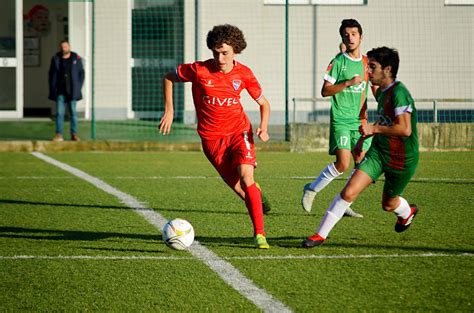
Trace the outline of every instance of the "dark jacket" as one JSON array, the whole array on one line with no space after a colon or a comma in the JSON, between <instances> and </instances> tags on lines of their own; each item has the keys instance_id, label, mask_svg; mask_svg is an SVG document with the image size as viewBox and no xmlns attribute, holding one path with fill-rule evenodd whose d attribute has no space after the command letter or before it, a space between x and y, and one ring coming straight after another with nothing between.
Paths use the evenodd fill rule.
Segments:
<instances>
[{"instance_id":1,"label":"dark jacket","mask_svg":"<svg viewBox=\"0 0 474 313\"><path fill-rule=\"evenodd\" d=\"M81 59L79 55L73 52L71 52L72 63L71 68L71 77L72 87L71 100L77 101L82 99L82 95L81 90L83 85L84 79L84 71ZM59 52L52 58L49 71L49 94L48 98L51 100L56 101L58 96L58 83L60 68L60 61L63 53Z\"/></svg>"}]
</instances>

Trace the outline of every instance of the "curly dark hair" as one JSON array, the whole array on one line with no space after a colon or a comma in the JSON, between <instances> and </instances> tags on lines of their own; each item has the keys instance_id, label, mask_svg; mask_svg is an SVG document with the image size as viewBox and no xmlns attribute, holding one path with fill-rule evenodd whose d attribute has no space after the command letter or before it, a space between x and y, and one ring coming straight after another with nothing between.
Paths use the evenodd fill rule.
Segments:
<instances>
[{"instance_id":1,"label":"curly dark hair","mask_svg":"<svg viewBox=\"0 0 474 313\"><path fill-rule=\"evenodd\" d=\"M247 46L244 36L243 32L237 27L229 24L220 25L214 26L212 30L208 32L206 41L208 49L212 50L220 48L224 43L232 47L235 53L238 54L242 52Z\"/></svg>"}]
</instances>

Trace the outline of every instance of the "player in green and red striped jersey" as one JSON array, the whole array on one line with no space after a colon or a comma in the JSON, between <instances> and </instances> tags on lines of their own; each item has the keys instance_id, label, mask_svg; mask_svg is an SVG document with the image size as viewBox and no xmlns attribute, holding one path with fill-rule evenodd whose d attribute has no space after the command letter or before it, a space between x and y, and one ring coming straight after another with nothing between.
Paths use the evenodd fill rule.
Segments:
<instances>
[{"instance_id":1,"label":"player in green and red striped jersey","mask_svg":"<svg viewBox=\"0 0 474 313\"><path fill-rule=\"evenodd\" d=\"M396 50L381 46L368 52L369 64L369 77L372 84L379 87L375 95L378 103L379 120L373 125L367 124L361 124L359 131L362 136L354 149L354 154L360 154L362 146L364 140L373 136L372 145L357 169L341 192L335 197L315 234L303 241L303 247L311 248L322 244L332 229L342 217L345 211L359 195L364 190L384 172L385 180L382 198L382 206L385 211L396 213L397 218L395 232L403 232L409 227L418 211L416 205L410 205L401 195L414 174L418 164L419 156L417 130L416 126L417 116L414 101L406 87L400 82L396 80L399 64L399 57Z\"/></svg>"}]
</instances>

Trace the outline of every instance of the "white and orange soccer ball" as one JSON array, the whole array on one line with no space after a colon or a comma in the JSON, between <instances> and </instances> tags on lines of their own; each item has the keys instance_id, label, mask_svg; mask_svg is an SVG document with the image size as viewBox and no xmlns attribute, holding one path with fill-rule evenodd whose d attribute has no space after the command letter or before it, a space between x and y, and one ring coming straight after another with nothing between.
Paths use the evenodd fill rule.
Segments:
<instances>
[{"instance_id":1,"label":"white and orange soccer ball","mask_svg":"<svg viewBox=\"0 0 474 313\"><path fill-rule=\"evenodd\" d=\"M187 221L183 219L177 218L167 222L163 228L162 233L162 237L166 245L176 250L185 250L189 248L192 244L194 240L194 230L192 225Z\"/></svg>"}]
</instances>

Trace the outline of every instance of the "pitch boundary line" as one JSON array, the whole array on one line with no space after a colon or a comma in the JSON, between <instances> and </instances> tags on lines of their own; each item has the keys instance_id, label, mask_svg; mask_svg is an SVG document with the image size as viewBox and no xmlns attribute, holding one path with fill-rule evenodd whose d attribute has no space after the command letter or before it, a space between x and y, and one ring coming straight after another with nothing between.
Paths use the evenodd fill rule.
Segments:
<instances>
[{"instance_id":1,"label":"pitch boundary line","mask_svg":"<svg viewBox=\"0 0 474 313\"><path fill-rule=\"evenodd\" d=\"M406 258L425 258L448 257L474 257L474 253L462 253L458 254L440 253L422 253L418 254L376 254L354 255L274 255L252 256L241 256L221 257L222 259L229 260L316 260L355 259L363 259ZM142 260L165 261L196 260L196 258L190 257L168 256L128 256L90 255L59 255L55 256L41 255L16 255L12 256L0 256L0 260Z\"/></svg>"},{"instance_id":2,"label":"pitch boundary line","mask_svg":"<svg viewBox=\"0 0 474 313\"><path fill-rule=\"evenodd\" d=\"M474 255L473 253L450 254L446 253L421 253L419 254L378 254L350 255L297 255L275 256L268 256L264 255L260 256L241 256L229 257L229 259L240 260L283 260L314 259L322 260L335 259L365 259L388 258L399 258L422 257L473 257Z\"/></svg>"},{"instance_id":3,"label":"pitch boundary line","mask_svg":"<svg viewBox=\"0 0 474 313\"><path fill-rule=\"evenodd\" d=\"M202 245L197 241L188 249L192 255L203 262L230 286L265 312L291 312L290 308L278 300L274 298L262 288L257 286L248 278L239 271L233 265ZM147 207L134 197L115 188L102 180L88 174L74 167L38 152L31 152L32 155L73 175L116 197L123 203L134 210L138 214L155 227L160 233L167 220L162 215Z\"/></svg>"}]
</instances>

